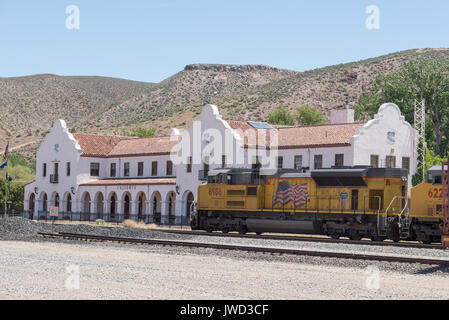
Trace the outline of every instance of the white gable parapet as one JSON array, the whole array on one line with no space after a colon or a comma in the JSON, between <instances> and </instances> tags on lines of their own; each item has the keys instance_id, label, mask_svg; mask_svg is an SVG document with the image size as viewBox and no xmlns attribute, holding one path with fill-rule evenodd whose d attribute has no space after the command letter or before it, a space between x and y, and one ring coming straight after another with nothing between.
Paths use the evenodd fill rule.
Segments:
<instances>
[{"instance_id":1,"label":"white gable parapet","mask_svg":"<svg viewBox=\"0 0 449 320\"><path fill-rule=\"evenodd\" d=\"M79 163L82 151L80 146L72 134L70 133L64 120L59 119L54 122L51 130L39 147L36 156L36 178L34 182L25 186L25 193L24 206L26 211L30 211L30 205L29 200L33 192L35 197L35 213L47 209L51 204L58 200L56 197L59 196L59 201L63 202L63 196L67 194L72 194L73 196L77 186L77 173L79 169Z\"/></svg>"},{"instance_id":2,"label":"white gable parapet","mask_svg":"<svg viewBox=\"0 0 449 320\"><path fill-rule=\"evenodd\" d=\"M371 164L371 155L379 157L379 166L384 167L387 165L387 156L395 162L395 167L402 168L402 163L405 158L409 158L410 168L410 176L416 173L417 165L416 159L417 155L417 132L405 119L397 105L392 103L388 103L382 105L376 115L362 127L358 130L354 136L350 139L350 143L353 147L354 153L354 165L367 165Z\"/></svg>"}]
</instances>

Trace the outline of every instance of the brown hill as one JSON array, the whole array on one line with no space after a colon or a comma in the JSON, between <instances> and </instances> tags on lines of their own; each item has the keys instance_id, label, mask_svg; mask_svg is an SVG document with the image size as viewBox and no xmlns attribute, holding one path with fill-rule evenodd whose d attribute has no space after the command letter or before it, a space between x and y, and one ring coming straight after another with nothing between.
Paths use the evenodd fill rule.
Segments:
<instances>
[{"instance_id":1,"label":"brown hill","mask_svg":"<svg viewBox=\"0 0 449 320\"><path fill-rule=\"evenodd\" d=\"M265 120L270 111L281 103L293 110L305 104L314 106L326 112L344 103L344 94L348 92L351 102L355 103L362 92L369 91L375 78L379 75L397 71L405 62L415 59L449 59L449 49L418 49L400 52L362 61L322 68L305 72L299 72L258 65L187 65L184 70L157 84L137 82L127 80L98 77L63 77L51 75L43 75L15 78L0 78L0 137L9 134L13 146L20 147L19 152L31 158L38 144L49 129L54 119L64 118L72 129L77 132L122 134L124 130L139 126L156 129L157 133L164 133L168 127L187 127L200 112L205 103L215 103L228 119L243 120L241 119ZM3 148L5 139L0 139L0 148Z\"/></svg>"},{"instance_id":2,"label":"brown hill","mask_svg":"<svg viewBox=\"0 0 449 320\"><path fill-rule=\"evenodd\" d=\"M123 103L103 114L104 119L94 119L103 123L102 127L106 129L111 122L115 128L133 126L138 123L143 126L156 128L160 133L171 127L187 127L200 112L204 103L215 103L228 119L237 120L247 119L258 120L266 120L270 112L280 104L284 104L292 110L306 104L317 107L328 116L330 110L343 104L348 93L351 104L356 104L361 93L370 90L375 79L379 75L396 71L406 62L417 59L449 59L449 49L417 49L394 53L375 58L303 72L296 72L264 67L258 70L249 66L232 66L198 65L188 66L181 72L155 86L150 93ZM122 117L128 118L125 122Z\"/></svg>"}]
</instances>

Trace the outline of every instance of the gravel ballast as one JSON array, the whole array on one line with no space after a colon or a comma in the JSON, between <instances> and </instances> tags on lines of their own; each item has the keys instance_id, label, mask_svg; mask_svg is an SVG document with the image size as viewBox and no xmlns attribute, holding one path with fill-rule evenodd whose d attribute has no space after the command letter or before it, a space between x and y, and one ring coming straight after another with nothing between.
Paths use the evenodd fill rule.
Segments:
<instances>
[{"instance_id":1,"label":"gravel ballast","mask_svg":"<svg viewBox=\"0 0 449 320\"><path fill-rule=\"evenodd\" d=\"M426 258L436 258L449 260L449 250L426 249L385 246L373 246L352 244L294 241L262 239L219 237L215 237L169 233L154 229L133 228L96 226L83 224L56 224L52 227L50 223L35 222L22 218L11 218L7 219L0 219L0 239L7 240L43 241L37 237L37 232L59 232L74 233L129 238L172 240L235 245L266 247L306 250L352 253L361 253L365 254L413 257ZM45 240L48 241L62 241L60 240Z\"/></svg>"},{"instance_id":2,"label":"gravel ballast","mask_svg":"<svg viewBox=\"0 0 449 320\"><path fill-rule=\"evenodd\" d=\"M155 246L112 243L44 239L36 237L38 232L52 232L51 224L33 222L22 218L0 219L0 299L449 299L449 268L399 263L373 262L360 260L265 254L258 253L211 249ZM439 250L306 242L260 239L226 238L175 234L152 229L147 229L82 225L55 224L54 232L63 232L134 238L179 240L301 249L330 251L369 252L391 254L447 257L447 251ZM69 274L68 269L74 266L80 270L80 289L68 289L66 285Z\"/></svg>"},{"instance_id":3,"label":"gravel ballast","mask_svg":"<svg viewBox=\"0 0 449 320\"><path fill-rule=\"evenodd\" d=\"M232 299L448 299L449 272L436 267L402 264L372 263L358 261L288 256L277 256L240 252L220 251L211 249L203 250L192 248L126 245L98 243L81 243L0 241L0 299ZM74 267L79 270L79 288L66 285L73 273Z\"/></svg>"}]
</instances>

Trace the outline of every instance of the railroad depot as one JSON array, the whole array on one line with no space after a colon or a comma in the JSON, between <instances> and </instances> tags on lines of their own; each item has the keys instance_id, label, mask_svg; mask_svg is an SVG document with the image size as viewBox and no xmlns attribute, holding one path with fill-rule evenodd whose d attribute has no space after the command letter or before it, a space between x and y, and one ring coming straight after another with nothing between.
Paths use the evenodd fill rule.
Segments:
<instances>
[{"instance_id":1,"label":"railroad depot","mask_svg":"<svg viewBox=\"0 0 449 320\"><path fill-rule=\"evenodd\" d=\"M57 120L37 151L36 158L36 180L25 187L24 209L31 217L38 218L47 217L51 207L58 207L60 220L69 217L76 219L83 217L90 220L120 221L127 219L156 223L188 224L192 207L197 198L198 187L206 181L209 170L220 168L249 168L253 167L294 169L306 171L336 167L365 166L408 169L409 175L409 187L417 166L417 132L402 116L398 107L393 104L383 104L372 120L362 123L354 123L354 111L348 108L331 111L331 124L306 127L277 126L259 122L227 121L222 118L217 107L213 105L206 105L198 119L186 130L171 129L165 136L141 138L79 134L71 134L64 120Z\"/></svg>"}]
</instances>

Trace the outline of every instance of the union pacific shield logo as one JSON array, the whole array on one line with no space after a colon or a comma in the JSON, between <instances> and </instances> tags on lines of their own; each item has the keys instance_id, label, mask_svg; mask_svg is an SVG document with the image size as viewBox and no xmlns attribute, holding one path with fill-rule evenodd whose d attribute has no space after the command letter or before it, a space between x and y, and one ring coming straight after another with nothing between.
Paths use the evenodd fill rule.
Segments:
<instances>
[{"instance_id":1,"label":"union pacific shield logo","mask_svg":"<svg viewBox=\"0 0 449 320\"><path fill-rule=\"evenodd\" d=\"M390 131L388 132L387 133L387 139L389 143L394 144L395 142L395 131Z\"/></svg>"},{"instance_id":2,"label":"union pacific shield logo","mask_svg":"<svg viewBox=\"0 0 449 320\"><path fill-rule=\"evenodd\" d=\"M283 181L278 184L277 188L276 193L273 199L273 205L280 204L285 205L294 201L295 207L299 207L304 205L308 202L310 202L310 197L308 193L308 184L302 184L292 185L287 181Z\"/></svg>"}]
</instances>

